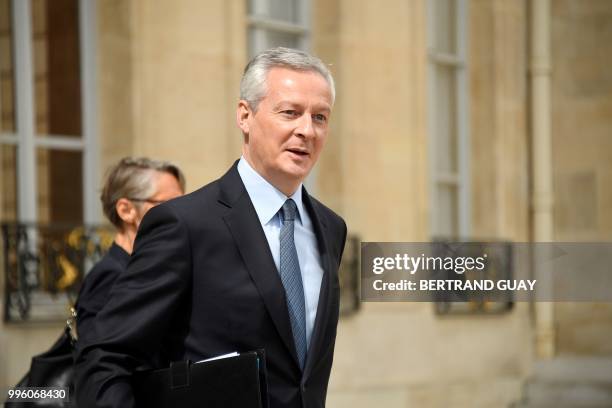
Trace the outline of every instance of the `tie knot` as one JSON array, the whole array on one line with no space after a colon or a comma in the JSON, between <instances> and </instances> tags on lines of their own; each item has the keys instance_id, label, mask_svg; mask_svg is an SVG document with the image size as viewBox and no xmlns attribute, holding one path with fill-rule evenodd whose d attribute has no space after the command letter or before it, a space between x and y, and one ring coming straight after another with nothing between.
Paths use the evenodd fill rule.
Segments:
<instances>
[{"instance_id":1,"label":"tie knot","mask_svg":"<svg viewBox=\"0 0 612 408\"><path fill-rule=\"evenodd\" d=\"M282 215L284 221L294 221L297 208L297 207L295 203L292 199L287 199L283 205L281 209Z\"/></svg>"}]
</instances>

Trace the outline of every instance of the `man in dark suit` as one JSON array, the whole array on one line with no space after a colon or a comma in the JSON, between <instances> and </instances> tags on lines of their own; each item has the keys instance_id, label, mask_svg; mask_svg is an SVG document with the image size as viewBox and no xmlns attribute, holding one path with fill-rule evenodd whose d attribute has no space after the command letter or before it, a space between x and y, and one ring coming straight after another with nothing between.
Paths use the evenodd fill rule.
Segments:
<instances>
[{"instance_id":1,"label":"man in dark suit","mask_svg":"<svg viewBox=\"0 0 612 408\"><path fill-rule=\"evenodd\" d=\"M334 350L339 309L339 285L337 273L346 239L346 225L340 217L308 194L301 184L317 160L326 140L334 96L334 82L326 66L317 58L297 50L278 48L259 53L247 66L241 82L241 97L237 110L237 122L244 138L242 157L219 179L190 194L155 207L147 213L141 224L128 270L116 283L108 303L100 313L95 324L95 340L78 348L76 389L78 406L127 407L135 404L130 378L136 368L144 366L163 367L172 361L189 359L195 361L230 352L265 348L270 407L324 407Z\"/></svg>"}]
</instances>

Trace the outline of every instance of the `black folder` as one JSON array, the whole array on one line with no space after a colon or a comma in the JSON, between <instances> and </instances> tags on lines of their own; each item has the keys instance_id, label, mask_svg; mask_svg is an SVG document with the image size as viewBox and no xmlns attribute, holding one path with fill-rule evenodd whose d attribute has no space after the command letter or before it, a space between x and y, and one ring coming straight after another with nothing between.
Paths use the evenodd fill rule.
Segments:
<instances>
[{"instance_id":1,"label":"black folder","mask_svg":"<svg viewBox=\"0 0 612 408\"><path fill-rule=\"evenodd\" d=\"M164 408L174 407L239 408L268 408L268 400L264 350L242 353L236 356L209 361L194 363L190 361L173 362L169 368L134 373L134 387L137 407Z\"/></svg>"}]
</instances>

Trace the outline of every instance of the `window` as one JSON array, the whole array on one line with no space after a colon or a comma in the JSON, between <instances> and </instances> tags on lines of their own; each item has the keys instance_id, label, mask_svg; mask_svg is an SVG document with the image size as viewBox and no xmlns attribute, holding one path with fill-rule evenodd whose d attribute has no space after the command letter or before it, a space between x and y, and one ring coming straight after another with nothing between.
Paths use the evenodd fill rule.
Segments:
<instances>
[{"instance_id":1,"label":"window","mask_svg":"<svg viewBox=\"0 0 612 408\"><path fill-rule=\"evenodd\" d=\"M93 34L95 30L95 2L91 0L0 0L0 169L0 220L45 223L71 223L94 222L98 220L97 191L97 171L95 138L95 86Z\"/></svg>"},{"instance_id":2,"label":"window","mask_svg":"<svg viewBox=\"0 0 612 408\"><path fill-rule=\"evenodd\" d=\"M266 49L277 46L308 50L309 46L310 20L310 5L308 0L248 0L248 42L249 58Z\"/></svg>"},{"instance_id":3,"label":"window","mask_svg":"<svg viewBox=\"0 0 612 408\"><path fill-rule=\"evenodd\" d=\"M467 65L467 18L468 0L433 0L427 2L428 10L428 92L429 106L428 119L430 151L431 197L431 229L433 238L461 239L470 237L470 194L468 106Z\"/></svg>"},{"instance_id":4,"label":"window","mask_svg":"<svg viewBox=\"0 0 612 408\"><path fill-rule=\"evenodd\" d=\"M14 95L15 89L14 77L15 73L13 53L11 9L9 0L0 0L0 220L6 220L13 221L17 219L17 181L16 177L17 159L17 139L15 135L16 127Z\"/></svg>"}]
</instances>

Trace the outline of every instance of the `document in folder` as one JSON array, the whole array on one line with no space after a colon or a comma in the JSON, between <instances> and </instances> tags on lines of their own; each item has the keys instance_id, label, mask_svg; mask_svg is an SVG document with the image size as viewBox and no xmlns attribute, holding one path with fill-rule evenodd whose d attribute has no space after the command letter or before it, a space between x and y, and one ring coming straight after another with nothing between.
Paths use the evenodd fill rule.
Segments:
<instances>
[{"instance_id":1,"label":"document in folder","mask_svg":"<svg viewBox=\"0 0 612 408\"><path fill-rule=\"evenodd\" d=\"M267 385L265 374L265 360L263 351L252 351L223 358L194 363L187 361L172 363L169 368L145 372L136 373L134 377L134 386L137 406L141 407L162 408L170 407L243 408L268 408Z\"/></svg>"}]
</instances>

